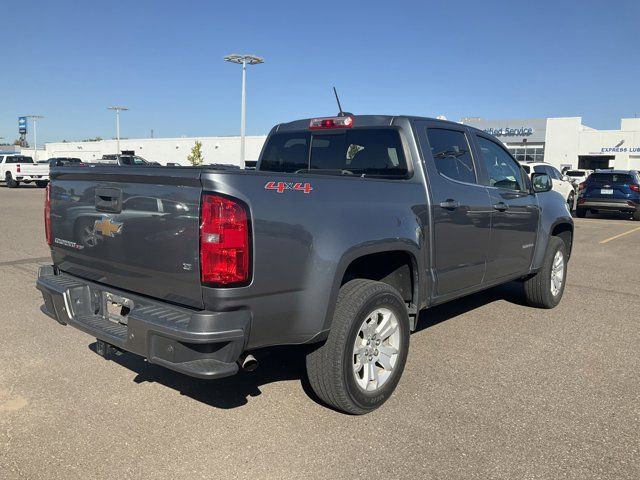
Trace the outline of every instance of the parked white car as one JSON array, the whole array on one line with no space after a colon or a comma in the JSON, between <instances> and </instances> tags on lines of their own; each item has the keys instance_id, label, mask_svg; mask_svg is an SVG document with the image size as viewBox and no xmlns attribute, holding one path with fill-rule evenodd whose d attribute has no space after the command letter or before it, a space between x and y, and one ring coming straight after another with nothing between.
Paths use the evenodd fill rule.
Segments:
<instances>
[{"instance_id":1,"label":"parked white car","mask_svg":"<svg viewBox=\"0 0 640 480\"><path fill-rule=\"evenodd\" d=\"M9 188L14 188L19 186L21 182L28 183L35 182L38 187L45 188L49 181L49 164L35 164L32 157L21 155L9 154L11 155L0 155L0 182L4 182Z\"/></svg>"},{"instance_id":2,"label":"parked white car","mask_svg":"<svg viewBox=\"0 0 640 480\"><path fill-rule=\"evenodd\" d=\"M552 189L563 195L569 206L571 212L574 208L576 193L576 189L568 176L562 174L557 168L550 164L543 162L522 162L521 164L527 174L531 175L534 173L543 173L549 175L552 180Z\"/></svg>"},{"instance_id":3,"label":"parked white car","mask_svg":"<svg viewBox=\"0 0 640 480\"><path fill-rule=\"evenodd\" d=\"M588 177L594 172L594 170L582 169L576 169L572 170L565 171L565 174L570 180L573 184L576 189L581 183L585 182Z\"/></svg>"}]
</instances>

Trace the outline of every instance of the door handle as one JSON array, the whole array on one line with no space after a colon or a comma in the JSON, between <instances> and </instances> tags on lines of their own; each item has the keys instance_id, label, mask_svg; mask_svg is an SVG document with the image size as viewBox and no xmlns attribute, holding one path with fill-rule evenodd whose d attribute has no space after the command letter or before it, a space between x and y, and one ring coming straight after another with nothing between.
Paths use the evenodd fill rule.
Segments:
<instances>
[{"instance_id":1,"label":"door handle","mask_svg":"<svg viewBox=\"0 0 640 480\"><path fill-rule=\"evenodd\" d=\"M444 209L453 210L457 209L460 205L456 200L451 199L447 199L447 200L439 203L440 207Z\"/></svg>"},{"instance_id":2,"label":"door handle","mask_svg":"<svg viewBox=\"0 0 640 480\"><path fill-rule=\"evenodd\" d=\"M493 205L493 208L498 211L503 212L509 209L509 207L506 203L502 202L500 202Z\"/></svg>"}]
</instances>

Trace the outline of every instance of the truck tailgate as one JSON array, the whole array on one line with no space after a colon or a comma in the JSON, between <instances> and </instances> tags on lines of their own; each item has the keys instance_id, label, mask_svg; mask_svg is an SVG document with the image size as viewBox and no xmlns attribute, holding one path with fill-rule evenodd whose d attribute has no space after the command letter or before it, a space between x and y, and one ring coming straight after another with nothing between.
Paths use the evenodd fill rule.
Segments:
<instances>
[{"instance_id":1,"label":"truck tailgate","mask_svg":"<svg viewBox=\"0 0 640 480\"><path fill-rule=\"evenodd\" d=\"M32 164L24 163L20 165L21 169L20 174L23 176L28 176L44 178L49 178L49 164Z\"/></svg>"},{"instance_id":2,"label":"truck tailgate","mask_svg":"<svg viewBox=\"0 0 640 480\"><path fill-rule=\"evenodd\" d=\"M201 190L200 169L159 167L125 167L94 165L95 166L52 168L51 201L52 256L54 263L60 270L93 281L178 304L203 309L199 267L199 214Z\"/></svg>"}]
</instances>

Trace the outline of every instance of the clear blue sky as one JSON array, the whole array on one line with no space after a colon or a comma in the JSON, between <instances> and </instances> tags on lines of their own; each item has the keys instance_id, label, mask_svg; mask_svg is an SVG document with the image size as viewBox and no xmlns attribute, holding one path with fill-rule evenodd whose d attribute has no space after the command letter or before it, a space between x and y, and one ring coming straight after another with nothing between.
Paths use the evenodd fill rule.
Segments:
<instances>
[{"instance_id":1,"label":"clear blue sky","mask_svg":"<svg viewBox=\"0 0 640 480\"><path fill-rule=\"evenodd\" d=\"M156 136L226 135L239 133L240 67L222 61L228 53L253 53L264 57L267 63L250 68L248 75L248 134L265 134L274 123L304 117L337 113L330 86L337 85L345 109L359 114L372 113L439 115L455 120L467 115L488 118L525 118L555 116L583 116L585 123L597 128L618 128L618 118L640 114L640 2L636 0L582 1L521 1L359 2L354 0L306 2L253 1L106 1L27 0L3 2L0 50L4 72L0 76L0 135L12 140L17 137L17 117L25 112L46 115L39 125L39 142L114 135L113 114L105 108L116 103L131 107L122 117L122 137L146 137L153 128Z\"/></svg>"}]
</instances>

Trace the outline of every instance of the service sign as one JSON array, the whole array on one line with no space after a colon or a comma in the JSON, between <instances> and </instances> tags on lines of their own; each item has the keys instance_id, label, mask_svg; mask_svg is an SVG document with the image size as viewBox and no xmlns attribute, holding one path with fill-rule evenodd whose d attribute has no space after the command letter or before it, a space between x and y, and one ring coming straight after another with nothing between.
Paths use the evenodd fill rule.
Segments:
<instances>
[{"instance_id":1,"label":"service sign","mask_svg":"<svg viewBox=\"0 0 640 480\"><path fill-rule=\"evenodd\" d=\"M505 127L501 128L487 128L483 130L490 135L499 136L529 136L533 134L534 130L533 128L526 127L514 128Z\"/></svg>"},{"instance_id":2,"label":"service sign","mask_svg":"<svg viewBox=\"0 0 640 480\"><path fill-rule=\"evenodd\" d=\"M27 132L27 117L22 116L24 117L19 117L18 120L19 133L22 134L26 134Z\"/></svg>"}]
</instances>

